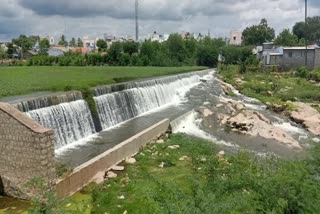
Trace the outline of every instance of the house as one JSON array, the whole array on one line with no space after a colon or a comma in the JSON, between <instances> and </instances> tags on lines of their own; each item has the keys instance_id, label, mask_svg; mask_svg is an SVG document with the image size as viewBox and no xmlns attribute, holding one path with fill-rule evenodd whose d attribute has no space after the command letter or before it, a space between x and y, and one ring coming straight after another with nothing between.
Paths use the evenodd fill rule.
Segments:
<instances>
[{"instance_id":1,"label":"house","mask_svg":"<svg viewBox=\"0 0 320 214\"><path fill-rule=\"evenodd\" d=\"M88 37L85 37L82 39L83 43L83 47L89 48L87 49L90 51L94 51L96 48L96 43L97 39L93 39Z\"/></svg>"},{"instance_id":2,"label":"house","mask_svg":"<svg viewBox=\"0 0 320 214\"><path fill-rule=\"evenodd\" d=\"M307 65L308 69L312 69L316 67L320 67L320 50L319 46L313 45L315 46L308 46L307 51L305 47L275 47L271 48L271 46L263 46L264 48L261 55L262 62L265 67L272 66L277 66L284 70L288 70L297 68L305 65L306 54L307 52Z\"/></svg>"},{"instance_id":3,"label":"house","mask_svg":"<svg viewBox=\"0 0 320 214\"><path fill-rule=\"evenodd\" d=\"M70 49L66 47L56 46L54 47L49 48L48 52L47 52L49 56L62 56L70 50Z\"/></svg>"},{"instance_id":4,"label":"house","mask_svg":"<svg viewBox=\"0 0 320 214\"><path fill-rule=\"evenodd\" d=\"M238 46L242 45L243 38L242 33L241 31L232 31L230 34L230 39L229 43L230 45L234 45Z\"/></svg>"}]
</instances>

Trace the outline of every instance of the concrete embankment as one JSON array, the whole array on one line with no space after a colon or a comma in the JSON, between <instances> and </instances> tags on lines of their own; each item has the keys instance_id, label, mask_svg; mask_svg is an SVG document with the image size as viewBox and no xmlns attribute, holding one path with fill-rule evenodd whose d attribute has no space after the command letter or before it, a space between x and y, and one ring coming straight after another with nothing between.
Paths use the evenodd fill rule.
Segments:
<instances>
[{"instance_id":1,"label":"concrete embankment","mask_svg":"<svg viewBox=\"0 0 320 214\"><path fill-rule=\"evenodd\" d=\"M58 181L56 185L56 190L58 197L63 197L74 193L82 189L86 185L94 180L97 176L104 176L105 172L114 166L121 162L127 158L134 156L142 147L151 141L155 138L163 134L168 130L169 126L169 121L170 120L166 119L158 123L143 131L121 143L113 148L98 156L84 164L74 169L73 173L64 179Z\"/></svg>"}]
</instances>

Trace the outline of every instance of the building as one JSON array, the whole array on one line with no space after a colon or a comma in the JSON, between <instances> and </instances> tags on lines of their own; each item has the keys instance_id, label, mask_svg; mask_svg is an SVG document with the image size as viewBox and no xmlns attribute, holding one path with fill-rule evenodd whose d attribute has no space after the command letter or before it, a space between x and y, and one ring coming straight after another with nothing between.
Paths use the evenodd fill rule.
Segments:
<instances>
[{"instance_id":1,"label":"building","mask_svg":"<svg viewBox=\"0 0 320 214\"><path fill-rule=\"evenodd\" d=\"M47 39L49 42L50 46L56 45L55 44L55 42L54 37L48 36L40 36L40 40Z\"/></svg>"},{"instance_id":2,"label":"building","mask_svg":"<svg viewBox=\"0 0 320 214\"><path fill-rule=\"evenodd\" d=\"M229 44L232 45L242 45L243 38L242 33L243 32L237 31L232 31L230 34L230 40Z\"/></svg>"},{"instance_id":3,"label":"building","mask_svg":"<svg viewBox=\"0 0 320 214\"><path fill-rule=\"evenodd\" d=\"M96 46L96 43L97 39L93 39L88 37L85 37L82 39L83 43L83 47L88 48L88 50L92 51L95 50Z\"/></svg>"},{"instance_id":4,"label":"building","mask_svg":"<svg viewBox=\"0 0 320 214\"><path fill-rule=\"evenodd\" d=\"M266 42L263 47L263 51L259 55L262 62L265 67L272 66L277 66L283 70L288 70L297 68L305 65L305 57L306 51L305 47L274 47L272 43L267 44ZM308 46L307 53L307 65L308 69L313 69L320 66L320 49L318 45Z\"/></svg>"}]
</instances>

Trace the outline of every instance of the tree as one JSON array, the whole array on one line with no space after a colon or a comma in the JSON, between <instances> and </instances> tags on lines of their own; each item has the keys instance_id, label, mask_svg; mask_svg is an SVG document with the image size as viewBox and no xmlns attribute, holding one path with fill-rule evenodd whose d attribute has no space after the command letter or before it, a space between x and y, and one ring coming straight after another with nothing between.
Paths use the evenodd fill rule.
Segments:
<instances>
[{"instance_id":1,"label":"tree","mask_svg":"<svg viewBox=\"0 0 320 214\"><path fill-rule=\"evenodd\" d=\"M18 46L22 48L23 51L31 50L34 45L35 44L32 38L29 38L25 35L20 35L19 37L12 40L12 42L13 44Z\"/></svg>"},{"instance_id":2,"label":"tree","mask_svg":"<svg viewBox=\"0 0 320 214\"><path fill-rule=\"evenodd\" d=\"M135 53L138 53L139 49L139 43L134 41L125 41L127 42L123 42L123 49L124 53L128 53L130 56Z\"/></svg>"},{"instance_id":3,"label":"tree","mask_svg":"<svg viewBox=\"0 0 320 214\"><path fill-rule=\"evenodd\" d=\"M79 47L83 47L83 42L79 37L77 40L77 46Z\"/></svg>"},{"instance_id":4,"label":"tree","mask_svg":"<svg viewBox=\"0 0 320 214\"><path fill-rule=\"evenodd\" d=\"M295 46L299 44L298 38L295 34L291 33L289 29L284 29L276 38L274 41L274 42L276 45L287 46Z\"/></svg>"},{"instance_id":5,"label":"tree","mask_svg":"<svg viewBox=\"0 0 320 214\"><path fill-rule=\"evenodd\" d=\"M13 43L8 43L7 46L8 50L7 48L7 53L8 57L12 58L12 57L15 52L15 50L13 46Z\"/></svg>"},{"instance_id":6,"label":"tree","mask_svg":"<svg viewBox=\"0 0 320 214\"><path fill-rule=\"evenodd\" d=\"M40 52L42 53L46 53L50 47L50 43L48 39L42 39L39 44L40 48Z\"/></svg>"},{"instance_id":7,"label":"tree","mask_svg":"<svg viewBox=\"0 0 320 214\"><path fill-rule=\"evenodd\" d=\"M168 39L166 43L167 43L169 53L170 57L178 62L182 62L185 60L186 56L186 50L184 44L184 42L182 38L179 34L171 34Z\"/></svg>"},{"instance_id":8,"label":"tree","mask_svg":"<svg viewBox=\"0 0 320 214\"><path fill-rule=\"evenodd\" d=\"M67 43L66 39L64 35L62 35L59 42L58 43L59 45L64 46L68 46L68 41Z\"/></svg>"},{"instance_id":9,"label":"tree","mask_svg":"<svg viewBox=\"0 0 320 214\"><path fill-rule=\"evenodd\" d=\"M293 34L296 35L299 40L303 38L305 38L305 23L303 22L298 22L294 25L293 30Z\"/></svg>"},{"instance_id":10,"label":"tree","mask_svg":"<svg viewBox=\"0 0 320 214\"><path fill-rule=\"evenodd\" d=\"M271 41L273 40L275 36L275 32L274 29L269 27L266 19L262 19L259 25L254 25L250 27L247 27L243 32L244 41L243 41L245 45L260 45L265 42Z\"/></svg>"},{"instance_id":11,"label":"tree","mask_svg":"<svg viewBox=\"0 0 320 214\"><path fill-rule=\"evenodd\" d=\"M0 58L2 61L7 58L8 58L8 54L7 53L4 49L5 48L0 47Z\"/></svg>"},{"instance_id":12,"label":"tree","mask_svg":"<svg viewBox=\"0 0 320 214\"><path fill-rule=\"evenodd\" d=\"M118 65L121 57L122 55L123 48L122 47L122 43L120 42L113 42L108 52L108 59L110 64L114 65Z\"/></svg>"},{"instance_id":13,"label":"tree","mask_svg":"<svg viewBox=\"0 0 320 214\"><path fill-rule=\"evenodd\" d=\"M73 37L69 43L70 46L72 47L76 47L77 45L75 37L74 39Z\"/></svg>"},{"instance_id":14,"label":"tree","mask_svg":"<svg viewBox=\"0 0 320 214\"><path fill-rule=\"evenodd\" d=\"M96 43L97 48L98 46L98 51L101 52L105 52L107 49L107 44L105 40L101 39L99 39Z\"/></svg>"},{"instance_id":15,"label":"tree","mask_svg":"<svg viewBox=\"0 0 320 214\"><path fill-rule=\"evenodd\" d=\"M307 26L305 26L305 22L298 22L294 25L293 29L293 33L300 39L307 39L307 40L309 44L313 44L315 43L320 44L320 16L317 16L313 17L308 17L307 20Z\"/></svg>"}]
</instances>

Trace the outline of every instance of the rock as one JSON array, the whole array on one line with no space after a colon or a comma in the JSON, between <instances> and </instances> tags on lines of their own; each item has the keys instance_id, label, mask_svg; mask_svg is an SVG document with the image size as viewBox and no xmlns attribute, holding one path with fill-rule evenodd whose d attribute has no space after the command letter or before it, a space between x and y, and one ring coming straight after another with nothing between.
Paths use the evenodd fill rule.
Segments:
<instances>
[{"instance_id":1,"label":"rock","mask_svg":"<svg viewBox=\"0 0 320 214\"><path fill-rule=\"evenodd\" d=\"M225 109L227 113L228 114L232 115L236 113L236 111L230 103L228 103L225 107Z\"/></svg>"},{"instance_id":2,"label":"rock","mask_svg":"<svg viewBox=\"0 0 320 214\"><path fill-rule=\"evenodd\" d=\"M206 108L201 108L198 110L200 114L204 117L208 117L214 114L213 113L211 110L210 110Z\"/></svg>"},{"instance_id":3,"label":"rock","mask_svg":"<svg viewBox=\"0 0 320 214\"><path fill-rule=\"evenodd\" d=\"M223 104L218 104L214 107L219 108L220 108L224 106Z\"/></svg>"},{"instance_id":4,"label":"rock","mask_svg":"<svg viewBox=\"0 0 320 214\"><path fill-rule=\"evenodd\" d=\"M204 157L203 157L199 160L204 163L205 162L208 160Z\"/></svg>"},{"instance_id":5,"label":"rock","mask_svg":"<svg viewBox=\"0 0 320 214\"><path fill-rule=\"evenodd\" d=\"M158 144L162 144L166 142L162 139L160 139L155 142Z\"/></svg>"},{"instance_id":6,"label":"rock","mask_svg":"<svg viewBox=\"0 0 320 214\"><path fill-rule=\"evenodd\" d=\"M117 176L117 174L111 171L107 172L107 173L105 177L109 179L116 178Z\"/></svg>"},{"instance_id":7,"label":"rock","mask_svg":"<svg viewBox=\"0 0 320 214\"><path fill-rule=\"evenodd\" d=\"M273 92L269 91L267 91L268 96L273 96Z\"/></svg>"},{"instance_id":8,"label":"rock","mask_svg":"<svg viewBox=\"0 0 320 214\"><path fill-rule=\"evenodd\" d=\"M233 131L237 130L237 132L253 136L258 136L262 137L266 139L270 139L278 141L278 142L286 145L289 147L297 149L301 149L301 147L297 141L284 130L273 126L270 120L260 113L255 111L250 110L246 110L233 117L232 117L227 120L227 124Z\"/></svg>"},{"instance_id":9,"label":"rock","mask_svg":"<svg viewBox=\"0 0 320 214\"><path fill-rule=\"evenodd\" d=\"M135 164L137 162L135 158L127 158L125 162L128 164Z\"/></svg>"},{"instance_id":10,"label":"rock","mask_svg":"<svg viewBox=\"0 0 320 214\"><path fill-rule=\"evenodd\" d=\"M189 159L189 157L187 156L181 156L183 157L179 158L179 161L185 161Z\"/></svg>"},{"instance_id":11,"label":"rock","mask_svg":"<svg viewBox=\"0 0 320 214\"><path fill-rule=\"evenodd\" d=\"M320 143L320 139L318 138L313 138L312 140L317 143Z\"/></svg>"},{"instance_id":12,"label":"rock","mask_svg":"<svg viewBox=\"0 0 320 214\"><path fill-rule=\"evenodd\" d=\"M178 145L171 145L173 146L168 146L168 148L174 150L180 148L180 146Z\"/></svg>"},{"instance_id":13,"label":"rock","mask_svg":"<svg viewBox=\"0 0 320 214\"><path fill-rule=\"evenodd\" d=\"M121 195L123 196L118 196L118 199L123 200L125 199L125 196Z\"/></svg>"},{"instance_id":14,"label":"rock","mask_svg":"<svg viewBox=\"0 0 320 214\"><path fill-rule=\"evenodd\" d=\"M244 104L242 103L237 103L235 107L238 111L241 111L245 109L246 108Z\"/></svg>"},{"instance_id":15,"label":"rock","mask_svg":"<svg viewBox=\"0 0 320 214\"><path fill-rule=\"evenodd\" d=\"M268 109L277 113L280 113L286 110L288 106L287 104L280 105L278 104L266 103Z\"/></svg>"},{"instance_id":16,"label":"rock","mask_svg":"<svg viewBox=\"0 0 320 214\"><path fill-rule=\"evenodd\" d=\"M125 167L123 166L115 166L111 168L113 169L111 170L116 171L124 171Z\"/></svg>"},{"instance_id":17,"label":"rock","mask_svg":"<svg viewBox=\"0 0 320 214\"><path fill-rule=\"evenodd\" d=\"M293 103L294 107L295 105L295 110L291 112L290 117L292 120L303 125L306 129L312 133L317 136L320 136L320 113L314 108L307 104L299 102Z\"/></svg>"},{"instance_id":18,"label":"rock","mask_svg":"<svg viewBox=\"0 0 320 214\"><path fill-rule=\"evenodd\" d=\"M159 166L160 168L164 168L165 164L164 162L161 162Z\"/></svg>"},{"instance_id":19,"label":"rock","mask_svg":"<svg viewBox=\"0 0 320 214\"><path fill-rule=\"evenodd\" d=\"M224 151L220 151L217 155L218 159L224 159L225 153Z\"/></svg>"}]
</instances>

